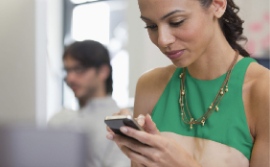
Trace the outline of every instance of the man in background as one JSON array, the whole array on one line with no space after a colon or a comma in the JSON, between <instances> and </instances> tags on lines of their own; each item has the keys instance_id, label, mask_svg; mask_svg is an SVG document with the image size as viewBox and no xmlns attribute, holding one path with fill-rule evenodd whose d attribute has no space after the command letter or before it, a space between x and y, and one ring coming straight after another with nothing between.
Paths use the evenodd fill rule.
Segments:
<instances>
[{"instance_id":1,"label":"man in background","mask_svg":"<svg viewBox=\"0 0 270 167\"><path fill-rule=\"evenodd\" d=\"M63 55L64 70L66 71L66 75L65 80L67 84L73 91L80 105L80 110L77 112L69 110L64 110L59 112L50 119L48 123L48 127L61 128L66 128L78 130L88 134L89 138L89 167L125 167L130 166L130 161L119 149L114 143L106 139L106 126L104 122L105 117L119 111L119 109L116 103L111 96L113 90L112 87L113 82L112 79L112 68L110 62L110 57L107 49L103 45L98 42L90 40L79 42L75 42L67 47Z\"/></svg>"}]
</instances>

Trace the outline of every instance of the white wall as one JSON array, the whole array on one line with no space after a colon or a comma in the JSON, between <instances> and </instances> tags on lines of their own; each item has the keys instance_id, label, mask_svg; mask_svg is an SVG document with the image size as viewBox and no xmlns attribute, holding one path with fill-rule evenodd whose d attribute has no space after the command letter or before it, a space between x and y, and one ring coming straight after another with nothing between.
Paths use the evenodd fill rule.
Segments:
<instances>
[{"instance_id":1,"label":"white wall","mask_svg":"<svg viewBox=\"0 0 270 167\"><path fill-rule=\"evenodd\" d=\"M47 105L46 120L48 120L53 114L61 109L62 103L62 67L63 42L63 9L62 0L47 0L47 39L47 50L48 48L47 57L47 84Z\"/></svg>"},{"instance_id":2,"label":"white wall","mask_svg":"<svg viewBox=\"0 0 270 167\"><path fill-rule=\"evenodd\" d=\"M35 5L34 0L23 0L25 1L17 0L1 0L0 3L0 52L1 50L0 60L0 122L17 121L22 121L35 122L35 20L35 12L34 7Z\"/></svg>"},{"instance_id":3,"label":"white wall","mask_svg":"<svg viewBox=\"0 0 270 167\"><path fill-rule=\"evenodd\" d=\"M240 17L244 20L244 34L248 39L248 41L246 45L247 50L251 53L251 56L259 58L260 57L269 57L269 47L270 49L269 42L270 35L269 32L269 24L270 20L269 19L270 15L269 6L269 0L260 0L260 3L257 1L248 0L248 4L246 0L235 0L235 3L240 7L240 11L239 13Z\"/></svg>"},{"instance_id":4,"label":"white wall","mask_svg":"<svg viewBox=\"0 0 270 167\"><path fill-rule=\"evenodd\" d=\"M34 7L35 15L35 42L34 46L35 54L34 58L35 60L35 96L35 109L34 113L36 116L35 122L39 125L45 125L46 123L46 116L47 104L46 97L47 93L46 72L47 65L46 67L47 45L47 26L46 28L47 22L47 0L36 0L34 1L35 5Z\"/></svg>"},{"instance_id":5,"label":"white wall","mask_svg":"<svg viewBox=\"0 0 270 167\"><path fill-rule=\"evenodd\" d=\"M46 89L43 88L46 87L45 79L46 75L44 61L45 63L46 41L46 17L46 0L0 0L0 51L1 51L0 58L0 123L22 123L20 122L35 123L38 119L39 123L46 120L42 117L46 114Z\"/></svg>"}]
</instances>

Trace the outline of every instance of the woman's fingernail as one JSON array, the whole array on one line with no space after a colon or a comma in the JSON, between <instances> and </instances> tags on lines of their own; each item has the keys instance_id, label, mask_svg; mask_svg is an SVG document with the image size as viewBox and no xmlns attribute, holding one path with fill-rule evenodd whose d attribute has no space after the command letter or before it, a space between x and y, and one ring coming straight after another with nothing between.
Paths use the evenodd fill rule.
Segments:
<instances>
[{"instance_id":1,"label":"woman's fingernail","mask_svg":"<svg viewBox=\"0 0 270 167\"><path fill-rule=\"evenodd\" d=\"M140 119L138 119L138 123L141 125L145 124L144 123L144 120Z\"/></svg>"},{"instance_id":2,"label":"woman's fingernail","mask_svg":"<svg viewBox=\"0 0 270 167\"><path fill-rule=\"evenodd\" d=\"M143 118L144 118L144 115L140 114L138 117L138 119Z\"/></svg>"},{"instance_id":3,"label":"woman's fingernail","mask_svg":"<svg viewBox=\"0 0 270 167\"><path fill-rule=\"evenodd\" d=\"M128 128L122 127L120 128L121 132L126 133L127 133L128 130L126 129Z\"/></svg>"},{"instance_id":4,"label":"woman's fingernail","mask_svg":"<svg viewBox=\"0 0 270 167\"><path fill-rule=\"evenodd\" d=\"M107 134L106 138L107 136L107 139L112 140L113 140L113 135L111 134Z\"/></svg>"}]
</instances>

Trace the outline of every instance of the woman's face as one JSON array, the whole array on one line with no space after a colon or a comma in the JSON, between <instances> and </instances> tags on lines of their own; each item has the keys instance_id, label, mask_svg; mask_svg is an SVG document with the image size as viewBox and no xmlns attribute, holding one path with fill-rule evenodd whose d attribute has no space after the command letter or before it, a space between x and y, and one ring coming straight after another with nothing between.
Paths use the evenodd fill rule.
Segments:
<instances>
[{"instance_id":1,"label":"woman's face","mask_svg":"<svg viewBox=\"0 0 270 167\"><path fill-rule=\"evenodd\" d=\"M141 13L141 18L146 24L146 28L148 29L148 33L151 40L176 66L183 67L187 66L191 64L201 56L207 49L207 47L211 41L214 33L214 27L213 29L214 19L213 14L211 14L211 8L207 9L203 8L198 0L138 0Z\"/></svg>"}]
</instances>

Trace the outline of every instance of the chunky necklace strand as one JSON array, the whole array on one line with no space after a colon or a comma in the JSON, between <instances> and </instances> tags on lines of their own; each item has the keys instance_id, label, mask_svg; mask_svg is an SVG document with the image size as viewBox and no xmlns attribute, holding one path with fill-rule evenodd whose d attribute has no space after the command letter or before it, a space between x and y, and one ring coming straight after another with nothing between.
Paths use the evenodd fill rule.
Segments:
<instances>
[{"instance_id":1,"label":"chunky necklace strand","mask_svg":"<svg viewBox=\"0 0 270 167\"><path fill-rule=\"evenodd\" d=\"M187 100L186 95L187 93L185 89L186 69L187 68L183 68L183 72L179 75L181 81L180 84L180 94L179 103L181 111L181 115L183 122L190 125L190 129L193 129L193 125L196 124L201 124L203 127L206 122L206 121L214 110L217 112L219 111L219 107L218 106L220 102L223 97L229 90L228 84L232 70L237 60L239 53L240 52L236 51L234 59L229 68L226 75L225 79L222 84L213 101L210 105L207 110L202 116L197 119L194 118L191 113L189 109ZM186 107L187 113L185 110L185 105ZM188 117L187 115L188 113Z\"/></svg>"}]
</instances>

